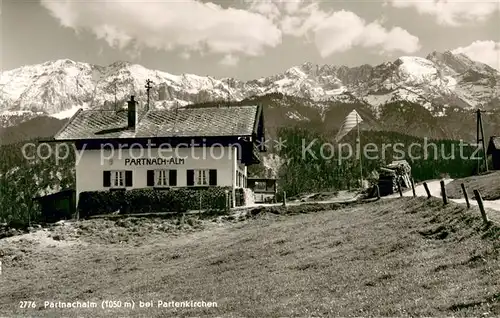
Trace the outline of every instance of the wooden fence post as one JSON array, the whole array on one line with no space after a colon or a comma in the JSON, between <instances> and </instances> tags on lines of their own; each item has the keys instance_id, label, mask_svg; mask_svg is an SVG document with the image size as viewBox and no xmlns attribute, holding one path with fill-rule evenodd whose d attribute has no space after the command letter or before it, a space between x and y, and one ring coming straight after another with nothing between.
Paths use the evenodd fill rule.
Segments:
<instances>
[{"instance_id":1,"label":"wooden fence post","mask_svg":"<svg viewBox=\"0 0 500 318\"><path fill-rule=\"evenodd\" d=\"M378 200L379 198L380 200L380 190L378 185L375 185L376 196Z\"/></svg>"},{"instance_id":2,"label":"wooden fence post","mask_svg":"<svg viewBox=\"0 0 500 318\"><path fill-rule=\"evenodd\" d=\"M413 195L413 197L416 197L416 193L414 184L414 180L415 179L411 178L411 184Z\"/></svg>"},{"instance_id":3,"label":"wooden fence post","mask_svg":"<svg viewBox=\"0 0 500 318\"><path fill-rule=\"evenodd\" d=\"M428 185L425 181L423 184L425 190L427 194L428 199L432 198L431 197L431 194L429 188L428 189Z\"/></svg>"},{"instance_id":4,"label":"wooden fence post","mask_svg":"<svg viewBox=\"0 0 500 318\"><path fill-rule=\"evenodd\" d=\"M479 207L484 224L488 225L489 221L484 208L483 200L478 190L473 190L475 197Z\"/></svg>"},{"instance_id":5,"label":"wooden fence post","mask_svg":"<svg viewBox=\"0 0 500 318\"><path fill-rule=\"evenodd\" d=\"M464 183L461 183L461 188L462 188L465 200L466 200L467 208L468 209L470 208L470 204L468 196Z\"/></svg>"},{"instance_id":6,"label":"wooden fence post","mask_svg":"<svg viewBox=\"0 0 500 318\"><path fill-rule=\"evenodd\" d=\"M445 187L444 180L441 180L440 182L441 188L441 192L443 200L444 205L446 205L448 203Z\"/></svg>"},{"instance_id":7,"label":"wooden fence post","mask_svg":"<svg viewBox=\"0 0 500 318\"><path fill-rule=\"evenodd\" d=\"M398 191L400 195L400 197L404 197L403 196L401 185L401 181L399 178L397 182L398 187Z\"/></svg>"},{"instance_id":8,"label":"wooden fence post","mask_svg":"<svg viewBox=\"0 0 500 318\"><path fill-rule=\"evenodd\" d=\"M283 191L283 206L286 206L286 191Z\"/></svg>"}]
</instances>

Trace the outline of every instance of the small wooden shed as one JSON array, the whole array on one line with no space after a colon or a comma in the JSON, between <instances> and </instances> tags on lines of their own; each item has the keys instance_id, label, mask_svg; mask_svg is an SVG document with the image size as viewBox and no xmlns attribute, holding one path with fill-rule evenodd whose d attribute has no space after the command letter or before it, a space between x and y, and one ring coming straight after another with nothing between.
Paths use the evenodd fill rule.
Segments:
<instances>
[{"instance_id":1,"label":"small wooden shed","mask_svg":"<svg viewBox=\"0 0 500 318\"><path fill-rule=\"evenodd\" d=\"M41 206L41 221L45 222L50 223L56 222L60 220L64 220L73 218L76 212L75 197L76 199L75 190L71 189L66 189L59 192L48 195L32 198Z\"/></svg>"},{"instance_id":2,"label":"small wooden shed","mask_svg":"<svg viewBox=\"0 0 500 318\"><path fill-rule=\"evenodd\" d=\"M251 189L254 193L256 203L261 203L274 201L276 199L277 189L277 179L271 178L247 178L247 187Z\"/></svg>"},{"instance_id":3,"label":"small wooden shed","mask_svg":"<svg viewBox=\"0 0 500 318\"><path fill-rule=\"evenodd\" d=\"M390 195L394 193L394 190L397 185L397 177L396 172L390 169L385 168L381 168L379 174L378 186L379 188L380 194L381 196L385 196Z\"/></svg>"},{"instance_id":4,"label":"small wooden shed","mask_svg":"<svg viewBox=\"0 0 500 318\"><path fill-rule=\"evenodd\" d=\"M492 166L493 170L500 170L500 137L494 136L492 136L489 141L487 149L487 156L491 155L492 157Z\"/></svg>"}]
</instances>

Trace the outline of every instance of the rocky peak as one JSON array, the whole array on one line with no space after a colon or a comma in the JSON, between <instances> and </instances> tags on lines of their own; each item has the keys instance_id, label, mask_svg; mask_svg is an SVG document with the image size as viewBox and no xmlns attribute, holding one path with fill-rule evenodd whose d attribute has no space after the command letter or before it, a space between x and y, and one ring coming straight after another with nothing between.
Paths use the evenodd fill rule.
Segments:
<instances>
[{"instance_id":1,"label":"rocky peak","mask_svg":"<svg viewBox=\"0 0 500 318\"><path fill-rule=\"evenodd\" d=\"M366 81L371 75L373 70L373 67L367 64L356 67L352 67L342 66L337 69L336 75L343 83L347 84L351 84L358 83L362 81Z\"/></svg>"}]
</instances>

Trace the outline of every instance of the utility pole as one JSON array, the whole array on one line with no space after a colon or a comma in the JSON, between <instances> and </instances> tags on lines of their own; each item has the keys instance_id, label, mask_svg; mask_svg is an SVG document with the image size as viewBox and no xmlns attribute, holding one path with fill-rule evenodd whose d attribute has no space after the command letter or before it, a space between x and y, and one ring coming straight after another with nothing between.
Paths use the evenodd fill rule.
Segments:
<instances>
[{"instance_id":1,"label":"utility pole","mask_svg":"<svg viewBox=\"0 0 500 318\"><path fill-rule=\"evenodd\" d=\"M478 108L476 112L477 116L477 146L479 147L481 141L481 143L483 151L483 156L485 167L485 171L488 172L487 155L484 137L484 132L482 118L481 113L483 112L479 109ZM478 175L480 172L480 162L478 157Z\"/></svg>"},{"instance_id":2,"label":"utility pole","mask_svg":"<svg viewBox=\"0 0 500 318\"><path fill-rule=\"evenodd\" d=\"M361 148L360 129L358 119L358 115L356 112L356 117L357 135L357 143L358 143L360 148L358 149L362 149ZM364 191L363 171L362 166L362 154L359 158L360 177L361 183L361 187Z\"/></svg>"},{"instance_id":3,"label":"utility pole","mask_svg":"<svg viewBox=\"0 0 500 318\"><path fill-rule=\"evenodd\" d=\"M177 125L178 117L179 105L180 107L179 101L175 99L173 107L174 107L174 115L175 113L173 129L174 135L176 134Z\"/></svg>"},{"instance_id":4,"label":"utility pole","mask_svg":"<svg viewBox=\"0 0 500 318\"><path fill-rule=\"evenodd\" d=\"M116 80L115 78L114 85L114 110L116 111L118 110L117 99L117 91Z\"/></svg>"},{"instance_id":5,"label":"utility pole","mask_svg":"<svg viewBox=\"0 0 500 318\"><path fill-rule=\"evenodd\" d=\"M147 78L145 87L147 91L147 102L146 111L148 111L150 107L150 89L153 87L150 85L154 83L149 79L148 80Z\"/></svg>"},{"instance_id":6,"label":"utility pole","mask_svg":"<svg viewBox=\"0 0 500 318\"><path fill-rule=\"evenodd\" d=\"M230 92L231 78L228 78L228 89L227 102L228 108L230 105Z\"/></svg>"},{"instance_id":7,"label":"utility pole","mask_svg":"<svg viewBox=\"0 0 500 318\"><path fill-rule=\"evenodd\" d=\"M82 73L80 72L76 77L76 84L77 96L79 96L79 78Z\"/></svg>"}]
</instances>

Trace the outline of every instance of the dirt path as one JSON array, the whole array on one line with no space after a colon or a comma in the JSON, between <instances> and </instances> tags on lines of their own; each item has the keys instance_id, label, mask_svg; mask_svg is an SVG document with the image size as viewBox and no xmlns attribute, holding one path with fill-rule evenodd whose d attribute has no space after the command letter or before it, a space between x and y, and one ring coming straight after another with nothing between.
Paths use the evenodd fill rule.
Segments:
<instances>
[{"instance_id":1,"label":"dirt path","mask_svg":"<svg viewBox=\"0 0 500 318\"><path fill-rule=\"evenodd\" d=\"M320 204L343 203L354 202L360 197L357 192L347 191L340 191L337 195L331 197L330 199L317 201L312 200L300 201L287 201L287 205L292 206L298 206L306 204ZM232 209L234 211L251 208L256 207L264 207L281 206L283 203L273 203L269 204L263 203L256 203L256 204L245 206L239 207ZM316 194L310 194L311 197Z\"/></svg>"}]
</instances>

